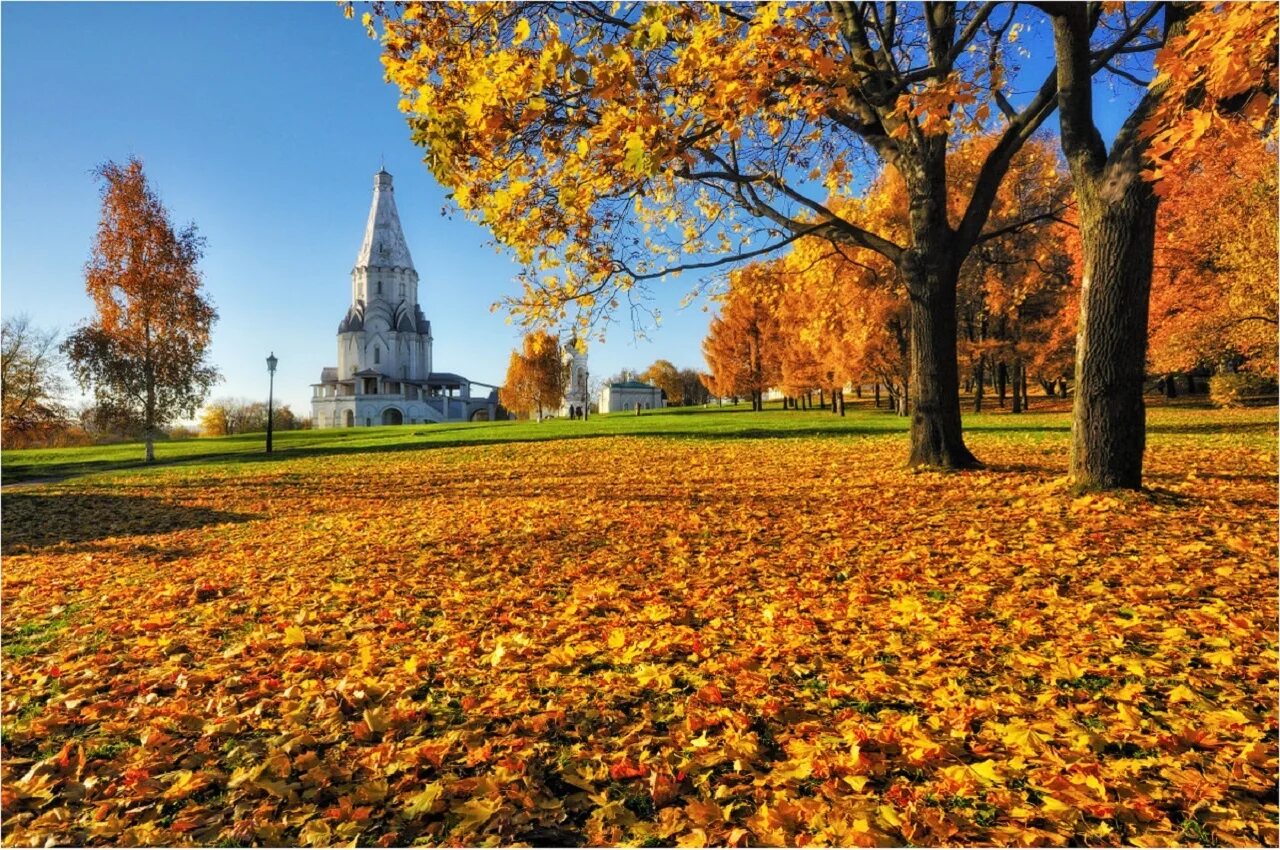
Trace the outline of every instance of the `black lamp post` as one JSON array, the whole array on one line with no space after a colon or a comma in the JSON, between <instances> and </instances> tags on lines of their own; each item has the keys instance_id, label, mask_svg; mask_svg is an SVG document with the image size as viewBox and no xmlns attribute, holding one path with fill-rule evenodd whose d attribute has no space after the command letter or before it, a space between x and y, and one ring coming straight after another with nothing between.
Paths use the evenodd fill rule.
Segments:
<instances>
[{"instance_id":1,"label":"black lamp post","mask_svg":"<svg viewBox=\"0 0 1280 850\"><path fill-rule=\"evenodd\" d=\"M266 437L266 453L272 453L273 415L273 387L274 375L278 362L273 352L267 357L267 365L269 373L269 386L268 413Z\"/></svg>"}]
</instances>

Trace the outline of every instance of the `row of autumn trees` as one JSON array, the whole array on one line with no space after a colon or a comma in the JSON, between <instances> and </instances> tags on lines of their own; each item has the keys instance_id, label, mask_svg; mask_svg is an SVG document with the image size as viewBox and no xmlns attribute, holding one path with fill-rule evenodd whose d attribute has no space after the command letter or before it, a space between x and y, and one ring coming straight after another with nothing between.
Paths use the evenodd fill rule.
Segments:
<instances>
[{"instance_id":1,"label":"row of autumn trees","mask_svg":"<svg viewBox=\"0 0 1280 850\"><path fill-rule=\"evenodd\" d=\"M1180 377L1193 371L1244 372L1275 379L1277 226L1275 153L1262 138L1212 130L1201 145L1216 153L1166 179L1158 219L1150 319L1149 367L1169 395L1177 395ZM789 399L833 398L846 385L876 384L885 389L892 407L905 417L910 409L909 304L893 268L878 255L806 237L780 258L751 263L731 272L703 347L716 395L749 398L758 406L764 392L777 387ZM1067 174L1050 144L1033 140L1018 153L996 199L990 220L995 232L962 266L957 291L958 361L965 386L972 389L974 410L981 411L988 386L997 393L1002 407L1011 388L1014 413L1022 409L1028 383L1038 384L1046 395L1065 394L1074 368L1081 268L1080 237ZM886 233L905 228L902 179L887 169L862 198L838 203L862 205L861 217ZM1047 210L1044 219L1018 225L1025 209ZM954 171L950 177L966 192L973 175ZM988 137L970 142L978 147L995 143Z\"/></svg>"},{"instance_id":2,"label":"row of autumn trees","mask_svg":"<svg viewBox=\"0 0 1280 850\"><path fill-rule=\"evenodd\" d=\"M514 3L375 4L364 24L382 39L387 77L400 88L415 142L428 149L427 164L463 211L484 225L527 266L523 292L509 303L527 322L557 322L575 311L583 327L617 308L647 282L677 272L747 261L806 241L877 258L905 294L906 363L912 403L909 463L961 468L978 465L961 431L958 317L963 273L988 244L1053 212L1021 207L1018 222L999 225L997 204L1017 156L1057 114L1056 147L1066 160L1081 255L1071 470L1082 487L1139 487L1145 438L1143 392L1158 199L1152 180L1197 157L1210 125L1235 121L1243 133L1274 132L1276 12L1269 4L1116 3ZM900 185L897 215L875 219L859 191L867 162L875 162ZM1098 81L1134 89L1133 104L1108 145L1099 129L1094 94ZM1048 71L1037 79L1022 65L1018 51L1052 53ZM1025 39L1027 28L1052 31L1052 42Z\"/></svg>"},{"instance_id":3,"label":"row of autumn trees","mask_svg":"<svg viewBox=\"0 0 1280 850\"><path fill-rule=\"evenodd\" d=\"M535 418L540 422L546 415L558 412L569 389L569 357L558 336L538 329L523 336L520 350L512 351L503 385L499 391L499 401L506 410L522 418ZM668 360L660 359L634 377L660 388L669 405L704 405L710 399L709 376L691 369L679 369ZM621 380L632 373L625 372L615 380Z\"/></svg>"}]
</instances>

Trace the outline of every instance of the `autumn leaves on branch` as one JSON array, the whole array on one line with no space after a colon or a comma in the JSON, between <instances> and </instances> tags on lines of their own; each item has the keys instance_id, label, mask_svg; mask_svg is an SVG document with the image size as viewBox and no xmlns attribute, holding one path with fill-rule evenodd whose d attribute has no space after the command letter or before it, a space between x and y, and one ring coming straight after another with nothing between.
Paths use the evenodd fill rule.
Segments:
<instances>
[{"instance_id":1,"label":"autumn leaves on branch","mask_svg":"<svg viewBox=\"0 0 1280 850\"><path fill-rule=\"evenodd\" d=\"M123 165L108 162L97 171L103 183L101 217L92 255L86 267L86 287L96 309L96 317L82 325L63 345L76 380L93 392L99 414L137 423L145 441L147 462L154 462L154 441L163 425L181 416L191 416L219 376L207 360L210 330L218 315L204 293L197 265L204 244L193 226L175 230L164 206L148 183L140 161L132 158Z\"/></svg>"},{"instance_id":2,"label":"autumn leaves on branch","mask_svg":"<svg viewBox=\"0 0 1280 850\"><path fill-rule=\"evenodd\" d=\"M1107 151L1092 124L1092 77L1131 85L1158 50L1161 77L1114 143L1142 165L1149 142L1176 125L1202 126L1206 112L1233 108L1269 132L1273 103L1246 93L1274 90L1274 13L1203 8L1193 25L1180 4L853 4L413 4L377 7L364 23L382 38L388 78L401 89L414 140L428 150L427 163L463 211L482 223L526 266L523 293L508 304L526 322L545 325L573 317L584 331L653 278L749 261L814 242L872 269L906 306L904 335L912 406L911 463L955 467L975 465L960 432L958 343L1034 345L1016 328L971 332L967 322L978 315L962 290L975 265L1026 264L1026 243L1064 216L1063 195L1001 204L1019 155L1057 109L1062 115L1060 142L1072 171L1083 262L1077 273L1096 284L1122 265L1144 280L1124 284L1123 310L1083 309L1077 365L1077 476L1085 486L1137 486L1130 469L1116 470L1115 434L1142 431L1144 414L1130 378L1145 371L1145 325L1132 345L1096 364L1089 341L1133 331L1126 323L1145 316L1152 244L1145 217L1098 229L1109 213L1089 187L1107 177ZM1014 51L1026 27L1053 27L1056 64L1043 79L1027 81ZM1220 60L1225 29L1252 33L1248 60ZM896 193L894 210L877 210L866 192L869 160L880 164L879 191ZM1019 291L988 287L992 310L1007 315L1028 303ZM1059 253L1039 277L1050 283L1063 267ZM1112 230L1125 235L1124 250L1107 250ZM857 322L847 309L820 321ZM1174 139L1183 147L1205 136Z\"/></svg>"}]
</instances>

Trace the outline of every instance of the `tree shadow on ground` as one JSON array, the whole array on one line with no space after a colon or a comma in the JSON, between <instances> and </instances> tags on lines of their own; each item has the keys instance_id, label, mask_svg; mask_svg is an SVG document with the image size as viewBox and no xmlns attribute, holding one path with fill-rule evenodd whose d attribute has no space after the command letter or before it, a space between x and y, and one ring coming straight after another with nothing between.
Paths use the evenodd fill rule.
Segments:
<instances>
[{"instance_id":1,"label":"tree shadow on ground","mask_svg":"<svg viewBox=\"0 0 1280 850\"><path fill-rule=\"evenodd\" d=\"M39 494L24 492L9 492L3 497L3 513L0 517L1 551L5 554L15 554L62 544L80 544L111 537L139 535L154 535L230 522L242 522L255 518L249 515L169 503L157 498L113 495L103 493Z\"/></svg>"},{"instance_id":2,"label":"tree shadow on ground","mask_svg":"<svg viewBox=\"0 0 1280 850\"><path fill-rule=\"evenodd\" d=\"M721 430L686 430L658 429L647 431L571 433L551 432L544 435L508 436L499 432L489 436L467 439L423 439L460 428L406 431L404 438L380 443L331 444L278 447L271 455L261 452L233 452L167 459L148 465L135 461L102 460L47 467L42 478L15 474L6 484L45 484L106 472L213 465L228 466L321 457L339 457L343 455L448 450L547 442L625 438L724 441L744 439L901 436L905 429L813 425L793 428L729 429Z\"/></svg>"}]
</instances>

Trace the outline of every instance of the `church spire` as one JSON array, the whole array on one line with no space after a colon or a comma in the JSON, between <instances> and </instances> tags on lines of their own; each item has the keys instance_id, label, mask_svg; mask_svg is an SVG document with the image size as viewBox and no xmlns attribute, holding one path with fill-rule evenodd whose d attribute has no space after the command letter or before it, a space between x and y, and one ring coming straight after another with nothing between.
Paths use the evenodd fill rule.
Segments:
<instances>
[{"instance_id":1,"label":"church spire","mask_svg":"<svg viewBox=\"0 0 1280 850\"><path fill-rule=\"evenodd\" d=\"M363 241L356 262L356 268L367 267L391 267L413 270L414 266L403 234L394 198L391 175L382 168L375 174L373 199Z\"/></svg>"}]
</instances>

